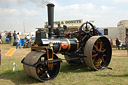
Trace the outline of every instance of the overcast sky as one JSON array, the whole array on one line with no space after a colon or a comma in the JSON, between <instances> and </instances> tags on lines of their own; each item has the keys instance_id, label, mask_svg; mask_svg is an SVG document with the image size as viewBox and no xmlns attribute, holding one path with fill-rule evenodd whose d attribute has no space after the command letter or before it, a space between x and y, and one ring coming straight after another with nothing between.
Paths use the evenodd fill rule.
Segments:
<instances>
[{"instance_id":1,"label":"overcast sky","mask_svg":"<svg viewBox=\"0 0 128 85\"><path fill-rule=\"evenodd\" d=\"M44 27L44 22L48 21L47 20L47 9L46 4L49 3L54 3L55 5L55 15L54 19L55 21L64 20L69 20L82 19L85 21L95 20L93 24L99 27L116 27L118 22L122 20L127 20L128 18L128 0L0 0L0 31L9 30L14 31L14 30L23 32L24 30L23 22L25 25L26 31L28 32L35 31L35 28L39 28Z\"/></svg>"}]
</instances>

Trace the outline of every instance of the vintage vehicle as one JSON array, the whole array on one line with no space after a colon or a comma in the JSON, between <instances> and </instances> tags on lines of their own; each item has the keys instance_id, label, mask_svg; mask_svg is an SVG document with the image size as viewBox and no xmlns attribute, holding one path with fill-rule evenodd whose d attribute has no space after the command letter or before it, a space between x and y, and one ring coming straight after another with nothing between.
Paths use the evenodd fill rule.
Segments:
<instances>
[{"instance_id":1,"label":"vintage vehicle","mask_svg":"<svg viewBox=\"0 0 128 85\"><path fill-rule=\"evenodd\" d=\"M66 60L69 64L74 65L78 65L85 64L93 70L101 70L107 68L110 62L112 53L112 49L109 40L104 36L99 36L98 33L94 27L92 23L88 22L83 23L80 27L79 30L74 32L65 34L64 31L67 27L66 26L62 27L58 26L58 28L54 30L54 23L53 25L54 19L54 4L50 3L51 4L47 4L48 10L48 29L49 27L48 39L46 36L46 32L40 29L39 28L36 32L36 39L33 46L31 48L31 52L21 61L23 64L24 71L29 75L41 81L45 81L54 79L58 74L60 70L60 63L64 60ZM57 53L64 55L65 59L62 59L57 56Z\"/></svg>"}]
</instances>

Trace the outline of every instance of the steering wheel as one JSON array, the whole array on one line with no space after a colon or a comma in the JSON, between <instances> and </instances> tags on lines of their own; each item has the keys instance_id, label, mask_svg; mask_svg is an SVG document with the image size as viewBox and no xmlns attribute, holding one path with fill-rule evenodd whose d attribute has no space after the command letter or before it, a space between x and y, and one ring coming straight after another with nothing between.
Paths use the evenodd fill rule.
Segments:
<instances>
[{"instance_id":1,"label":"steering wheel","mask_svg":"<svg viewBox=\"0 0 128 85\"><path fill-rule=\"evenodd\" d=\"M82 38L82 32L86 34L84 35L93 36L95 35L95 30L93 24L87 21L87 22L84 23L80 26L79 31L79 37L80 41ZM85 25L85 30L83 30L83 28ZM88 29L89 27L90 25L90 29Z\"/></svg>"}]
</instances>

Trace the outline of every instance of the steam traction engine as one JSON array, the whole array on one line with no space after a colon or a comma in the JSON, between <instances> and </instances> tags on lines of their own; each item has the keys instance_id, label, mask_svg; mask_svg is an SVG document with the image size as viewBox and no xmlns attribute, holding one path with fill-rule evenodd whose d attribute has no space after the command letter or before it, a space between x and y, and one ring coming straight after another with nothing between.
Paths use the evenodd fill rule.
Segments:
<instances>
[{"instance_id":1,"label":"steam traction engine","mask_svg":"<svg viewBox=\"0 0 128 85\"><path fill-rule=\"evenodd\" d=\"M47 4L48 10L48 27L49 29L48 38L46 38L46 32L42 31L44 30L38 29L36 32L36 38L35 43L31 48L31 52L21 61L23 64L24 71L29 75L41 81L45 81L53 79L58 75L60 68L60 62L62 62L62 60L66 60L69 64L74 65L78 65L86 63L87 66L94 70L101 70L107 68L107 67L109 64L111 59L112 51L111 46L109 41L106 37L102 36L98 36L97 37L98 33L94 28L94 27L90 22L86 22L81 25L79 29L79 31L66 34L64 31L66 28L66 26L62 27L58 26L58 28L54 30L53 28L54 10L54 4ZM65 59L61 59L55 54L60 53L63 55L64 55Z\"/></svg>"}]
</instances>

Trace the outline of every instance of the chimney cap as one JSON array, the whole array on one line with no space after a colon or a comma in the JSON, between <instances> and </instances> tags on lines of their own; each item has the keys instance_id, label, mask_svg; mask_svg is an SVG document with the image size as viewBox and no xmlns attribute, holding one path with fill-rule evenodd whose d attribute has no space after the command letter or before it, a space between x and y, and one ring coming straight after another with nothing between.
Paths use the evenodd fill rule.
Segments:
<instances>
[{"instance_id":1,"label":"chimney cap","mask_svg":"<svg viewBox=\"0 0 128 85\"><path fill-rule=\"evenodd\" d=\"M52 3L48 3L47 6L56 6Z\"/></svg>"}]
</instances>

